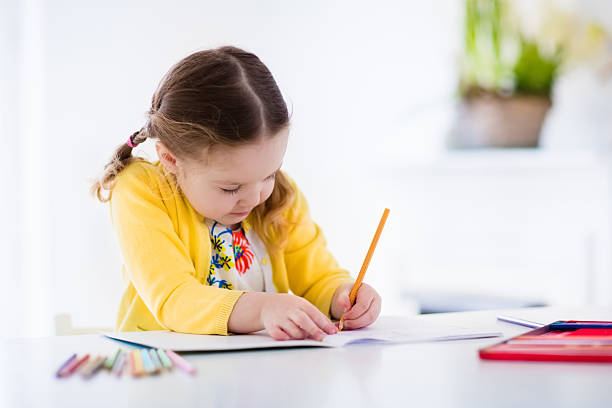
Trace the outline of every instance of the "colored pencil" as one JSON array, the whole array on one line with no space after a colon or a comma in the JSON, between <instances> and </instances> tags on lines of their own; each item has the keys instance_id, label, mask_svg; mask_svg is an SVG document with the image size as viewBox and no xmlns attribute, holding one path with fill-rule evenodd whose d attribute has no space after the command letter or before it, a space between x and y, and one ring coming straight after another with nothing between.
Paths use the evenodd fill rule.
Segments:
<instances>
[{"instance_id":1,"label":"colored pencil","mask_svg":"<svg viewBox=\"0 0 612 408\"><path fill-rule=\"evenodd\" d=\"M60 377L67 377L71 375L83 364L89 359L89 354L85 354L82 358L72 360L59 374Z\"/></svg>"},{"instance_id":2,"label":"colored pencil","mask_svg":"<svg viewBox=\"0 0 612 408\"><path fill-rule=\"evenodd\" d=\"M172 363L167 356L165 352L161 349L157 349L157 352L163 365L167 370L171 370L173 367Z\"/></svg>"},{"instance_id":3,"label":"colored pencil","mask_svg":"<svg viewBox=\"0 0 612 408\"><path fill-rule=\"evenodd\" d=\"M121 351L121 348L118 348L116 351L110 358L106 359L104 366L105 368L111 370L117 357Z\"/></svg>"},{"instance_id":4,"label":"colored pencil","mask_svg":"<svg viewBox=\"0 0 612 408\"><path fill-rule=\"evenodd\" d=\"M544 326L544 324L531 321L523 319L521 319L509 316L507 316L501 315L497 317L497 320L502 321L508 323L519 325L532 328L536 328Z\"/></svg>"},{"instance_id":5,"label":"colored pencil","mask_svg":"<svg viewBox=\"0 0 612 408\"><path fill-rule=\"evenodd\" d=\"M137 377L139 375L138 374L133 356L133 352L129 352L127 353L126 354L126 365L133 377Z\"/></svg>"},{"instance_id":6,"label":"colored pencil","mask_svg":"<svg viewBox=\"0 0 612 408\"><path fill-rule=\"evenodd\" d=\"M586 329L590 328L593 329L597 328L604 329L612 329L612 322L608 321L575 321L559 321L551 323L550 326L551 330L565 330Z\"/></svg>"},{"instance_id":7,"label":"colored pencil","mask_svg":"<svg viewBox=\"0 0 612 408\"><path fill-rule=\"evenodd\" d=\"M156 351L156 349L152 348L148 350L150 355L151 360L157 371L159 372L163 371L163 366Z\"/></svg>"},{"instance_id":8,"label":"colored pencil","mask_svg":"<svg viewBox=\"0 0 612 408\"><path fill-rule=\"evenodd\" d=\"M56 372L56 377L61 377L61 374L64 369L78 356L76 355L78 354L74 353L60 366Z\"/></svg>"},{"instance_id":9,"label":"colored pencil","mask_svg":"<svg viewBox=\"0 0 612 408\"><path fill-rule=\"evenodd\" d=\"M136 375L136 376L140 376L146 374L146 372L144 369L143 361L142 360L142 356L139 350L134 350L132 353L132 357L135 369Z\"/></svg>"},{"instance_id":10,"label":"colored pencil","mask_svg":"<svg viewBox=\"0 0 612 408\"><path fill-rule=\"evenodd\" d=\"M150 359L146 350L147 349L140 349L139 351L145 373L149 374L152 372L152 368L150 363Z\"/></svg>"},{"instance_id":11,"label":"colored pencil","mask_svg":"<svg viewBox=\"0 0 612 408\"><path fill-rule=\"evenodd\" d=\"M150 354L148 349L140 349L144 367L148 375L149 374L154 374L158 373L158 369L157 368L152 361L151 358Z\"/></svg>"},{"instance_id":12,"label":"colored pencil","mask_svg":"<svg viewBox=\"0 0 612 408\"><path fill-rule=\"evenodd\" d=\"M377 229L362 266L357 278L350 292L349 297L350 302L351 306L355 303L356 296L359 289L362 283L367 269L379 239L388 216L390 211L388 208L385 208ZM341 317L339 324L339 331L343 330L344 320L344 313Z\"/></svg>"},{"instance_id":13,"label":"colored pencil","mask_svg":"<svg viewBox=\"0 0 612 408\"><path fill-rule=\"evenodd\" d=\"M81 375L86 379L91 379L104 365L106 358L102 356L96 356L96 358L92 360L86 365L84 365L81 371Z\"/></svg>"},{"instance_id":14,"label":"colored pencil","mask_svg":"<svg viewBox=\"0 0 612 408\"><path fill-rule=\"evenodd\" d=\"M193 375L197 372L194 366L193 366L186 360L172 350L166 350L165 352L171 361L178 367L187 373Z\"/></svg>"},{"instance_id":15,"label":"colored pencil","mask_svg":"<svg viewBox=\"0 0 612 408\"><path fill-rule=\"evenodd\" d=\"M128 353L121 351L115 361L111 370L112 372L115 376L119 377L123 374L122 373L125 363L127 354Z\"/></svg>"}]
</instances>

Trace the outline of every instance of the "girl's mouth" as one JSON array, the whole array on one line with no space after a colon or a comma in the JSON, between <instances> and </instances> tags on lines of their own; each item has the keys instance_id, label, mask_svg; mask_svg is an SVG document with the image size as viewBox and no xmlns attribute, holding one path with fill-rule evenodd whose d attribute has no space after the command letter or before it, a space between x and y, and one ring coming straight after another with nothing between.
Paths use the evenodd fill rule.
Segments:
<instances>
[{"instance_id":1,"label":"girl's mouth","mask_svg":"<svg viewBox=\"0 0 612 408\"><path fill-rule=\"evenodd\" d=\"M238 216L245 216L249 214L250 212L251 211L247 211L243 212L232 212L231 215Z\"/></svg>"}]
</instances>

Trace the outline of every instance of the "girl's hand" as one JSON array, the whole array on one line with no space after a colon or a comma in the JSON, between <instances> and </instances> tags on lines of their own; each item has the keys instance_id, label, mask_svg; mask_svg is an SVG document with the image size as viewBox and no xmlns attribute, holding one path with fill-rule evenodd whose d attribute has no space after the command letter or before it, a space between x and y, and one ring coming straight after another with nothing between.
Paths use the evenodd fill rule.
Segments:
<instances>
[{"instance_id":1,"label":"girl's hand","mask_svg":"<svg viewBox=\"0 0 612 408\"><path fill-rule=\"evenodd\" d=\"M332 317L339 319L344 316L343 328L348 329L358 329L369 325L375 321L380 313L381 307L381 298L374 288L363 282L357 292L355 304L351 307L349 296L353 284L349 283L343 285L336 290L332 300L331 313Z\"/></svg>"},{"instance_id":2,"label":"girl's hand","mask_svg":"<svg viewBox=\"0 0 612 408\"><path fill-rule=\"evenodd\" d=\"M277 340L301 339L310 338L320 341L324 338L325 334L334 334L339 331L332 322L312 304L303 298L290 294L274 294L267 297L261 308L260 317L262 323L265 328L272 337Z\"/></svg>"}]
</instances>

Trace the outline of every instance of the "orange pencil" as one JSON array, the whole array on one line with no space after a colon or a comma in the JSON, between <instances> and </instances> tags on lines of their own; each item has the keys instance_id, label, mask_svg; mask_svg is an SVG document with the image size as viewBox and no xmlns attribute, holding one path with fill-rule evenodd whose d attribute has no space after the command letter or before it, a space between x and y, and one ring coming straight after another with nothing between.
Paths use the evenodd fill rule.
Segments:
<instances>
[{"instance_id":1,"label":"orange pencil","mask_svg":"<svg viewBox=\"0 0 612 408\"><path fill-rule=\"evenodd\" d=\"M383 228L390 211L388 208L385 208L372 242L370 246L363 264L356 280L353 286L349 295L351 306L354 304L356 298L357 292L361 285L370 261L377 244ZM339 331L343 330L344 319L342 315L339 324Z\"/></svg>"}]
</instances>

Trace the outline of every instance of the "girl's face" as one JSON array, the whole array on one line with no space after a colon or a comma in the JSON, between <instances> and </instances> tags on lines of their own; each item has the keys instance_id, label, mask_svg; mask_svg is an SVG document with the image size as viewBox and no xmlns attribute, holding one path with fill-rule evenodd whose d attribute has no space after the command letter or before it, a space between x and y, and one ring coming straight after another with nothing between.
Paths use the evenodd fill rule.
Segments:
<instances>
[{"instance_id":1,"label":"girl's face","mask_svg":"<svg viewBox=\"0 0 612 408\"><path fill-rule=\"evenodd\" d=\"M218 146L202 155L202 160L198 161L192 159L187 161L176 158L162 143L158 142L156 147L160 160L168 171L174 174L182 191L194 209L203 216L225 225L234 225L244 220L251 211L270 196L274 187L275 175L281 166L286 150L289 130L288 128L271 137L265 137L253 143L231 147Z\"/></svg>"}]
</instances>

